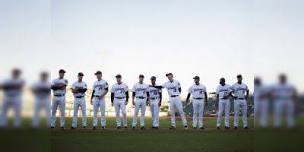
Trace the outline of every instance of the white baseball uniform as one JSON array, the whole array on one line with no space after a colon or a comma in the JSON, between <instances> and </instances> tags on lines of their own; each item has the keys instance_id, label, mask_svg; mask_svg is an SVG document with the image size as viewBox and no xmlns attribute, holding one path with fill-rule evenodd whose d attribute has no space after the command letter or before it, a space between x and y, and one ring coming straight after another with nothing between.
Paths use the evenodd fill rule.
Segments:
<instances>
[{"instance_id":1,"label":"white baseball uniform","mask_svg":"<svg viewBox=\"0 0 304 152\"><path fill-rule=\"evenodd\" d=\"M282 118L283 112L286 112L287 120L287 126L290 128L294 127L295 123L294 118L294 111L295 107L293 99L293 96L295 92L295 88L292 85L288 84L276 84L272 89L273 95L275 100L274 105L274 126L277 127L281 127Z\"/></svg>"},{"instance_id":2,"label":"white baseball uniform","mask_svg":"<svg viewBox=\"0 0 304 152\"><path fill-rule=\"evenodd\" d=\"M87 126L86 106L85 95L85 93L83 93L77 92L79 93L74 93L74 107L73 109L74 111L72 123L72 127L75 128L77 127L78 112L79 108L81 108L82 114L82 126L85 127ZM84 81L80 82L77 81L72 84L72 89L76 89L74 90L81 89L87 89L87 85Z\"/></svg>"},{"instance_id":3,"label":"white baseball uniform","mask_svg":"<svg viewBox=\"0 0 304 152\"><path fill-rule=\"evenodd\" d=\"M21 123L21 113L22 95L22 90L17 88L19 87L17 86L23 86L25 82L21 79L7 79L9 80L6 80L0 85L6 88L5 90L4 88L4 96L2 108L0 118L0 127L6 127L7 123L7 113L10 108L12 108L15 114L14 127L20 127Z\"/></svg>"},{"instance_id":4,"label":"white baseball uniform","mask_svg":"<svg viewBox=\"0 0 304 152\"><path fill-rule=\"evenodd\" d=\"M195 84L188 89L188 94L189 92L192 96L193 112L193 127L197 127L197 122L199 122L199 126L200 128L203 127L203 121L204 107L204 103L206 99L205 100L206 87L204 85L200 84L197 85ZM197 117L199 114L199 119L197 119Z\"/></svg>"},{"instance_id":5,"label":"white baseball uniform","mask_svg":"<svg viewBox=\"0 0 304 152\"><path fill-rule=\"evenodd\" d=\"M134 94L135 92L135 106L133 120L132 126L135 127L137 124L137 118L139 110L140 109L141 109L140 124L140 125L142 128L145 124L145 115L146 107L147 97L147 93L149 86L143 83L137 83L133 86L132 91Z\"/></svg>"},{"instance_id":6,"label":"white baseball uniform","mask_svg":"<svg viewBox=\"0 0 304 152\"><path fill-rule=\"evenodd\" d=\"M116 115L116 121L117 127L120 127L121 125L120 110L123 116L123 126L126 127L127 127L127 122L126 105L126 92L128 92L128 86L124 83L122 83L120 84L117 83L113 85L111 89L111 92L114 93L114 104Z\"/></svg>"},{"instance_id":7,"label":"white baseball uniform","mask_svg":"<svg viewBox=\"0 0 304 152\"><path fill-rule=\"evenodd\" d=\"M53 97L52 110L51 123L51 127L55 127L56 121L56 114L58 106L59 106L60 110L60 127L64 127L65 125L65 110L66 100L65 96L66 92L66 89L61 90L61 89L57 90L53 90ZM68 85L68 80L64 79L61 79L57 78L52 81L52 86L60 84Z\"/></svg>"},{"instance_id":8,"label":"white baseball uniform","mask_svg":"<svg viewBox=\"0 0 304 152\"><path fill-rule=\"evenodd\" d=\"M219 97L218 109L217 118L217 127L220 127L221 125L221 121L223 113L224 111L225 115L225 126L227 127L231 126L229 124L230 106L230 102L229 98L224 98L231 92L230 85L226 84L224 86L220 85L217 87L216 92L216 93Z\"/></svg>"},{"instance_id":9,"label":"white baseball uniform","mask_svg":"<svg viewBox=\"0 0 304 152\"><path fill-rule=\"evenodd\" d=\"M254 94L253 92L254 98L254 121L256 127L256 123L259 122L259 125L264 128L268 126L268 112L269 106L268 95L270 92L270 87L264 86L259 86L255 85L254 88Z\"/></svg>"},{"instance_id":10,"label":"white baseball uniform","mask_svg":"<svg viewBox=\"0 0 304 152\"><path fill-rule=\"evenodd\" d=\"M186 126L187 126L187 122L183 109L182 103L180 97L180 92L179 90L181 87L179 82L175 80L171 81L173 82L169 81L167 82L162 85L164 89L165 88L166 88L168 92L170 105L171 117L171 126L176 127L175 118L175 112L178 111L182 119L183 125Z\"/></svg>"},{"instance_id":11,"label":"white baseball uniform","mask_svg":"<svg viewBox=\"0 0 304 152\"><path fill-rule=\"evenodd\" d=\"M96 127L97 127L98 123L98 112L100 109L101 117L101 126L104 127L106 126L106 122L105 109L106 105L104 97L101 97L102 94L107 91L109 87L107 82L104 80L98 80L94 82L93 87L94 92L93 96L93 126Z\"/></svg>"},{"instance_id":12,"label":"white baseball uniform","mask_svg":"<svg viewBox=\"0 0 304 152\"><path fill-rule=\"evenodd\" d=\"M150 106L152 117L152 126L155 127L159 127L159 109L160 95L162 92L162 90L158 88L156 88L151 85L150 85L148 89L149 94L149 98Z\"/></svg>"},{"instance_id":13,"label":"white baseball uniform","mask_svg":"<svg viewBox=\"0 0 304 152\"><path fill-rule=\"evenodd\" d=\"M247 127L248 126L247 115L247 102L245 98L246 98L246 93L248 90L248 88L246 84L242 83L243 84L236 83L230 87L233 93L236 98L235 100L234 98L234 127L238 127L239 115L240 107L242 112L243 127Z\"/></svg>"},{"instance_id":14,"label":"white baseball uniform","mask_svg":"<svg viewBox=\"0 0 304 152\"><path fill-rule=\"evenodd\" d=\"M41 110L44 110L46 115L47 124L48 128L50 126L51 108L51 83L47 82L37 82L32 86L32 90L34 91L35 98L34 109L34 113L33 118L32 125L34 128L38 128L39 127L39 123L40 115Z\"/></svg>"}]
</instances>

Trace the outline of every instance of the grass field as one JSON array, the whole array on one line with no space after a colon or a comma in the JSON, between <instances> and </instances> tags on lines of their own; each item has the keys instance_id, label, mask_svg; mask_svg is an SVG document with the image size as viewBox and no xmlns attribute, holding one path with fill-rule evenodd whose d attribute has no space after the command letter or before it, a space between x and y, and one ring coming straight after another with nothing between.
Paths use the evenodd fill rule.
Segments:
<instances>
[{"instance_id":1,"label":"grass field","mask_svg":"<svg viewBox=\"0 0 304 152\"><path fill-rule=\"evenodd\" d=\"M236 131L232 129L228 130L215 130L215 118L205 118L205 125L206 129L204 131L190 129L184 130L180 121L178 121L176 130L169 130L170 123L169 118L162 118L160 124L161 128L157 130L150 129L151 121L149 118L146 119L147 129L143 131L139 129L133 130L131 128L118 130L115 129L115 119L111 118L107 119L107 129L103 130L102 129L92 130L91 125L92 120L89 117L89 127L85 129L70 130L71 119L67 117L66 124L66 129L64 130L58 128L51 130L32 130L28 128L30 120L24 121L24 128L19 130L5 130L1 131L0 141L2 149L9 151L57 151L68 151L75 152L79 151L86 152L96 151L113 152L134 152L138 151L149 152L180 152L229 151L233 152L262 151L287 151L298 150L295 144L301 145L304 138L303 130L299 129L291 131L283 130L265 130L257 131L253 129L246 130L240 129ZM249 119L250 127L253 127L253 119ZM128 122L132 122L130 118Z\"/></svg>"}]
</instances>

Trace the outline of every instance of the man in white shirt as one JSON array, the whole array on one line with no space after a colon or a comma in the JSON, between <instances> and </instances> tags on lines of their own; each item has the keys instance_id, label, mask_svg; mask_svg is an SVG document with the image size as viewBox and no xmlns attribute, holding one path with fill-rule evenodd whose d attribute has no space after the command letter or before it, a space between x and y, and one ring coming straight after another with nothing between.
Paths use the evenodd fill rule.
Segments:
<instances>
[{"instance_id":1,"label":"man in white shirt","mask_svg":"<svg viewBox=\"0 0 304 152\"><path fill-rule=\"evenodd\" d=\"M262 80L261 78L257 77L255 77L254 82L254 94L253 92L254 98L254 122L255 128L257 125L255 124L259 123L259 126L263 128L266 128L268 125L268 117L269 101L270 91L270 87L263 85Z\"/></svg>"},{"instance_id":2,"label":"man in white shirt","mask_svg":"<svg viewBox=\"0 0 304 152\"><path fill-rule=\"evenodd\" d=\"M103 80L102 77L102 72L100 71L98 71L94 74L96 75L97 81L94 82L92 95L91 96L91 103L93 106L93 127L94 131L97 127L98 125L98 114L99 109L101 113L101 125L102 129L105 129L106 125L105 107L106 107L105 99L105 95L108 93L109 87L107 81Z\"/></svg>"},{"instance_id":3,"label":"man in white shirt","mask_svg":"<svg viewBox=\"0 0 304 152\"><path fill-rule=\"evenodd\" d=\"M247 100L249 96L249 90L247 86L247 85L242 82L242 75L237 75L237 83L231 86L232 94L233 92L234 102L234 129L238 129L239 113L241 107L242 113L243 127L244 129L248 129L247 112Z\"/></svg>"},{"instance_id":4,"label":"man in white shirt","mask_svg":"<svg viewBox=\"0 0 304 152\"><path fill-rule=\"evenodd\" d=\"M140 124L141 130L145 129L145 115L147 100L149 95L148 90L148 88L149 86L143 82L144 78L144 75L139 75L139 82L134 85L132 89L132 105L135 106L133 120L132 127L134 130L137 124L137 118L139 110L140 109L141 109ZM135 99L136 97L136 101Z\"/></svg>"},{"instance_id":5,"label":"man in white shirt","mask_svg":"<svg viewBox=\"0 0 304 152\"><path fill-rule=\"evenodd\" d=\"M225 129L229 129L230 127L229 123L230 107L230 102L229 98L231 94L231 92L230 85L226 84L225 82L225 78L220 78L220 84L217 88L216 90L216 94L218 102L218 106L217 121L217 129L220 129L223 112L225 113Z\"/></svg>"},{"instance_id":6,"label":"man in white shirt","mask_svg":"<svg viewBox=\"0 0 304 152\"><path fill-rule=\"evenodd\" d=\"M70 128L74 129L77 128L78 111L80 107L81 108L82 114L82 127L86 129L87 123L86 108L85 93L87 90L87 85L84 81L83 83L83 78L84 74L81 72L79 72L78 75L78 80L72 84L72 92L74 95L74 111L72 123L72 127Z\"/></svg>"},{"instance_id":7,"label":"man in white shirt","mask_svg":"<svg viewBox=\"0 0 304 152\"><path fill-rule=\"evenodd\" d=\"M116 107L115 108L116 116L116 121L117 129L120 129L121 127L121 123L120 112L122 113L123 117L123 124L124 128L127 128L127 121L126 106L128 103L129 98L128 87L126 84L121 81L122 78L120 74L119 74L115 76L116 78L117 83L112 86L111 91L111 100L112 106Z\"/></svg>"},{"instance_id":8,"label":"man in white shirt","mask_svg":"<svg viewBox=\"0 0 304 152\"><path fill-rule=\"evenodd\" d=\"M153 76L151 78L151 86L150 84L148 89L149 95L149 100L150 106L152 117L152 129L158 129L159 127L159 107L161 106L162 96L162 87L157 85L156 84L156 78L157 77Z\"/></svg>"},{"instance_id":9,"label":"man in white shirt","mask_svg":"<svg viewBox=\"0 0 304 152\"><path fill-rule=\"evenodd\" d=\"M32 86L32 91L35 97L34 110L34 112L32 124L33 128L38 128L39 126L40 111L43 109L45 111L47 123L47 127L50 127L50 123L51 103L51 84L49 81L49 74L46 72L42 72L40 75L40 81L36 83Z\"/></svg>"},{"instance_id":10,"label":"man in white shirt","mask_svg":"<svg viewBox=\"0 0 304 152\"><path fill-rule=\"evenodd\" d=\"M190 96L192 95L193 114L193 129L196 129L197 127L197 123L199 120L199 127L200 129L204 129L203 124L204 105L204 102L208 99L207 96L206 88L204 85L200 84L200 78L199 76L195 76L193 79L195 84L191 86L188 90L188 93L186 101L188 104L189 102ZM198 115L199 115L199 119L197 119Z\"/></svg>"},{"instance_id":11,"label":"man in white shirt","mask_svg":"<svg viewBox=\"0 0 304 152\"><path fill-rule=\"evenodd\" d=\"M169 97L170 108L171 114L171 125L170 129L174 129L176 128L175 117L175 112L178 111L181 117L183 124L184 128L187 129L188 129L187 121L184 113L182 103L180 98L181 90L181 86L179 82L173 79L173 74L171 73L166 74L166 75L169 81L163 84L162 86L167 89Z\"/></svg>"},{"instance_id":12,"label":"man in white shirt","mask_svg":"<svg viewBox=\"0 0 304 152\"><path fill-rule=\"evenodd\" d=\"M13 69L11 73L11 78L7 80L4 81L0 86L4 93L3 103L1 111L0 120L0 127L6 127L7 125L7 114L9 109L12 108L15 114L14 125L14 127L19 128L21 124L21 113L22 95L22 91L25 83L23 79L21 79L21 73L22 73L20 69Z\"/></svg>"},{"instance_id":13,"label":"man in white shirt","mask_svg":"<svg viewBox=\"0 0 304 152\"><path fill-rule=\"evenodd\" d=\"M56 118L56 114L58 106L60 109L60 128L64 129L65 123L65 114L66 96L66 88L68 84L68 80L64 79L65 71L66 70L60 69L59 72L59 78L53 80L51 86L51 87L53 91L53 98L52 109L51 124L51 128L55 128Z\"/></svg>"}]
</instances>

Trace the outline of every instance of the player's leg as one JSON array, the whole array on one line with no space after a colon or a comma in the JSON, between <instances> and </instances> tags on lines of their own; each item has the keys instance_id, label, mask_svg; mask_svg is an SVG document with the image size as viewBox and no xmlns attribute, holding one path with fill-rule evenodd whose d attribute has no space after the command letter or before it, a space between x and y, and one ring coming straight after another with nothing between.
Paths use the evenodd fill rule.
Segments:
<instances>
[{"instance_id":1,"label":"player's leg","mask_svg":"<svg viewBox=\"0 0 304 152\"><path fill-rule=\"evenodd\" d=\"M50 127L51 125L51 104L49 103L51 103L49 98L47 99L45 99L45 104L44 108L45 108L46 119L47 127Z\"/></svg>"},{"instance_id":2,"label":"player's leg","mask_svg":"<svg viewBox=\"0 0 304 152\"><path fill-rule=\"evenodd\" d=\"M106 113L105 109L106 105L105 100L101 100L100 104L101 118L101 125L103 128L106 127L106 118L105 111Z\"/></svg>"},{"instance_id":3,"label":"player's leg","mask_svg":"<svg viewBox=\"0 0 304 152\"><path fill-rule=\"evenodd\" d=\"M259 123L262 128L266 128L268 125L268 111L269 105L267 101L261 101L260 104L260 114Z\"/></svg>"},{"instance_id":4,"label":"player's leg","mask_svg":"<svg viewBox=\"0 0 304 152\"><path fill-rule=\"evenodd\" d=\"M199 104L195 101L192 101L193 111L193 121L192 126L193 128L197 128L197 117L198 113L199 109L198 111L199 107Z\"/></svg>"},{"instance_id":5,"label":"player's leg","mask_svg":"<svg viewBox=\"0 0 304 152\"><path fill-rule=\"evenodd\" d=\"M97 127L98 120L98 116L99 104L98 100L94 97L93 100L93 128L96 127Z\"/></svg>"},{"instance_id":6,"label":"player's leg","mask_svg":"<svg viewBox=\"0 0 304 152\"><path fill-rule=\"evenodd\" d=\"M15 128L19 128L21 125L21 105L22 103L21 98L16 98L14 101L13 110L14 108L15 115L14 126Z\"/></svg>"},{"instance_id":7,"label":"player's leg","mask_svg":"<svg viewBox=\"0 0 304 152\"><path fill-rule=\"evenodd\" d=\"M65 127L65 104L66 106L65 101L65 97L62 97L60 100L59 104L60 103L59 107L60 105L60 116L61 114L60 119L60 127L63 128Z\"/></svg>"},{"instance_id":8,"label":"player's leg","mask_svg":"<svg viewBox=\"0 0 304 152\"><path fill-rule=\"evenodd\" d=\"M124 99L123 101L120 101L121 105L120 103L121 110L123 117L123 123L124 127L127 127L127 120L126 107Z\"/></svg>"},{"instance_id":9,"label":"player's leg","mask_svg":"<svg viewBox=\"0 0 304 152\"><path fill-rule=\"evenodd\" d=\"M120 102L116 100L114 100L114 106L116 114L116 123L117 127L121 127L121 123L120 112Z\"/></svg>"},{"instance_id":10,"label":"player's leg","mask_svg":"<svg viewBox=\"0 0 304 152\"><path fill-rule=\"evenodd\" d=\"M51 122L51 126L52 128L55 127L56 123L56 116L57 110L59 103L58 99L56 97L53 99L52 108Z\"/></svg>"},{"instance_id":11,"label":"player's leg","mask_svg":"<svg viewBox=\"0 0 304 152\"><path fill-rule=\"evenodd\" d=\"M248 127L247 114L247 109L248 109L247 105L247 101L246 100L242 100L241 102L242 114L243 127L246 128Z\"/></svg>"},{"instance_id":12,"label":"player's leg","mask_svg":"<svg viewBox=\"0 0 304 152\"><path fill-rule=\"evenodd\" d=\"M230 115L230 107L231 103L230 105L230 100L226 100L224 104L225 104L224 108L225 112L225 127L228 128L230 127L229 119Z\"/></svg>"},{"instance_id":13,"label":"player's leg","mask_svg":"<svg viewBox=\"0 0 304 152\"><path fill-rule=\"evenodd\" d=\"M159 106L159 102L158 100L155 104L155 115L154 113L155 117L155 127L159 127L159 108L158 104Z\"/></svg>"},{"instance_id":14,"label":"player's leg","mask_svg":"<svg viewBox=\"0 0 304 152\"><path fill-rule=\"evenodd\" d=\"M219 101L218 106L217 119L217 123L216 127L220 127L221 125L222 116L224 109L224 102L223 101Z\"/></svg>"},{"instance_id":15,"label":"player's leg","mask_svg":"<svg viewBox=\"0 0 304 152\"><path fill-rule=\"evenodd\" d=\"M203 119L204 111L204 103L205 105L204 101L203 101L199 103L199 127L202 128L204 127Z\"/></svg>"},{"instance_id":16,"label":"player's leg","mask_svg":"<svg viewBox=\"0 0 304 152\"><path fill-rule=\"evenodd\" d=\"M81 101L80 105L82 114L82 127L85 128L86 128L87 124L87 120L86 107L86 102L84 98L82 98Z\"/></svg>"},{"instance_id":17,"label":"player's leg","mask_svg":"<svg viewBox=\"0 0 304 152\"><path fill-rule=\"evenodd\" d=\"M1 110L0 123L0 127L6 127L7 125L7 115L8 111L11 106L11 102L7 99L6 98L3 102L2 108Z\"/></svg>"},{"instance_id":18,"label":"player's leg","mask_svg":"<svg viewBox=\"0 0 304 152\"><path fill-rule=\"evenodd\" d=\"M152 119L152 127L157 127L155 126L156 122L155 109L155 101L150 101L150 107Z\"/></svg>"},{"instance_id":19,"label":"player's leg","mask_svg":"<svg viewBox=\"0 0 304 152\"><path fill-rule=\"evenodd\" d=\"M147 101L143 100L141 102L141 113L140 122L140 126L143 127L145 126L145 118L146 106L146 102Z\"/></svg>"},{"instance_id":20,"label":"player's leg","mask_svg":"<svg viewBox=\"0 0 304 152\"><path fill-rule=\"evenodd\" d=\"M133 118L132 127L136 127L137 123L137 119L140 106L140 101L138 101L137 98L135 102L134 113Z\"/></svg>"},{"instance_id":21,"label":"player's leg","mask_svg":"<svg viewBox=\"0 0 304 152\"><path fill-rule=\"evenodd\" d=\"M183 124L184 127L187 128L187 122L184 111L183 112L183 108L182 103L180 99L178 99L175 103L175 105L181 117Z\"/></svg>"},{"instance_id":22,"label":"player's leg","mask_svg":"<svg viewBox=\"0 0 304 152\"><path fill-rule=\"evenodd\" d=\"M170 108L171 116L171 125L172 127L176 127L175 118L175 106L174 102L175 102L172 98L170 102L169 100L170 104Z\"/></svg>"},{"instance_id":23,"label":"player's leg","mask_svg":"<svg viewBox=\"0 0 304 152\"><path fill-rule=\"evenodd\" d=\"M40 111L42 107L41 101L42 103L43 101L39 99L36 99L34 105L34 110L32 122L32 127L34 128L38 128L39 126L40 115Z\"/></svg>"},{"instance_id":24,"label":"player's leg","mask_svg":"<svg viewBox=\"0 0 304 152\"><path fill-rule=\"evenodd\" d=\"M234 100L234 127L237 128L238 126L239 116L240 104L239 100Z\"/></svg>"},{"instance_id":25,"label":"player's leg","mask_svg":"<svg viewBox=\"0 0 304 152\"><path fill-rule=\"evenodd\" d=\"M277 127L281 127L282 112L283 106L281 105L283 105L281 100L277 100L279 101L275 101L274 106L274 126Z\"/></svg>"},{"instance_id":26,"label":"player's leg","mask_svg":"<svg viewBox=\"0 0 304 152\"><path fill-rule=\"evenodd\" d=\"M292 101L288 101L286 102L287 106L287 124L288 128L293 128L295 124L294 117L294 102Z\"/></svg>"},{"instance_id":27,"label":"player's leg","mask_svg":"<svg viewBox=\"0 0 304 152\"><path fill-rule=\"evenodd\" d=\"M73 110L74 110L72 122L72 128L77 128L77 121L78 117L77 119L78 115L79 103L80 102L79 99L75 98L74 101Z\"/></svg>"}]
</instances>

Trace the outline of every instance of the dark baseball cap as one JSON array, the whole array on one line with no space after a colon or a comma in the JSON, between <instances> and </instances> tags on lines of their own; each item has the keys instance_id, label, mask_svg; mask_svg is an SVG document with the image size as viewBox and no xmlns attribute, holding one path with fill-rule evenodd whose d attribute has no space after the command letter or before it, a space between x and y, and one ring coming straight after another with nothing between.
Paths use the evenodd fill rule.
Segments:
<instances>
[{"instance_id":1,"label":"dark baseball cap","mask_svg":"<svg viewBox=\"0 0 304 152\"><path fill-rule=\"evenodd\" d=\"M242 76L243 75L239 74L238 73L237 78L242 78Z\"/></svg>"},{"instance_id":2,"label":"dark baseball cap","mask_svg":"<svg viewBox=\"0 0 304 152\"><path fill-rule=\"evenodd\" d=\"M172 73L167 73L166 76L173 75Z\"/></svg>"},{"instance_id":3,"label":"dark baseball cap","mask_svg":"<svg viewBox=\"0 0 304 152\"><path fill-rule=\"evenodd\" d=\"M140 73L139 78L144 78L144 76L145 75L141 74Z\"/></svg>"},{"instance_id":4,"label":"dark baseball cap","mask_svg":"<svg viewBox=\"0 0 304 152\"><path fill-rule=\"evenodd\" d=\"M78 76L84 76L84 75L81 71L80 73L79 71Z\"/></svg>"},{"instance_id":5,"label":"dark baseball cap","mask_svg":"<svg viewBox=\"0 0 304 152\"><path fill-rule=\"evenodd\" d=\"M65 73L67 72L63 69L61 69L60 68L59 73Z\"/></svg>"},{"instance_id":6,"label":"dark baseball cap","mask_svg":"<svg viewBox=\"0 0 304 152\"><path fill-rule=\"evenodd\" d=\"M97 71L96 73L95 71L95 75L98 75L103 73L101 71Z\"/></svg>"},{"instance_id":7,"label":"dark baseball cap","mask_svg":"<svg viewBox=\"0 0 304 152\"><path fill-rule=\"evenodd\" d=\"M114 77L119 78L123 77L119 74L118 74Z\"/></svg>"},{"instance_id":8,"label":"dark baseball cap","mask_svg":"<svg viewBox=\"0 0 304 152\"><path fill-rule=\"evenodd\" d=\"M156 80L156 78L157 77L153 76L149 79L154 80Z\"/></svg>"},{"instance_id":9,"label":"dark baseball cap","mask_svg":"<svg viewBox=\"0 0 304 152\"><path fill-rule=\"evenodd\" d=\"M192 78L194 79L200 79L200 77L199 76L195 76L195 77Z\"/></svg>"}]
</instances>

